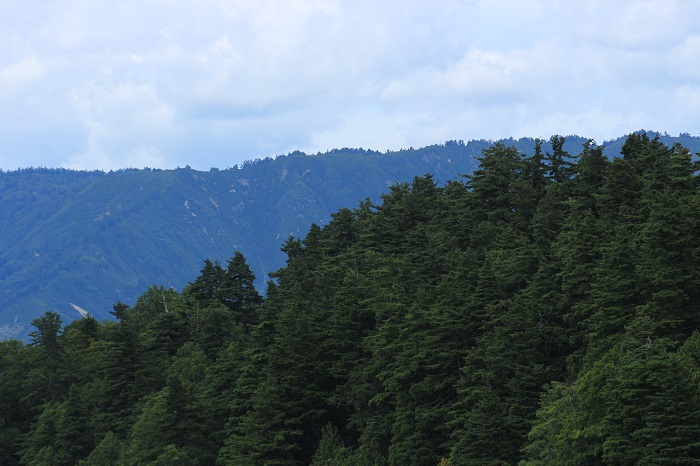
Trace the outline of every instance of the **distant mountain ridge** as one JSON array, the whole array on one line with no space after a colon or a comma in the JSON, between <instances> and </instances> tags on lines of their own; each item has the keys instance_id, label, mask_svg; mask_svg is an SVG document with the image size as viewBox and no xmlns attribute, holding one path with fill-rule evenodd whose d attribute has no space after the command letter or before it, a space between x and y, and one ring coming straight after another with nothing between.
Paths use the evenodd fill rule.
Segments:
<instances>
[{"instance_id":1,"label":"distant mountain ridge","mask_svg":"<svg viewBox=\"0 0 700 466\"><path fill-rule=\"evenodd\" d=\"M496 142L481 140L468 142L452 141L427 147L382 153L358 149L339 149L312 155L297 153L250 162L224 170L196 171L188 167L174 170L129 169L106 173L39 168L0 173L0 339L27 337L32 319L51 309L61 314L65 322L81 317L74 305L86 310L99 319L107 318L114 302L132 303L149 285L156 284L179 289L196 277L205 259L225 261L237 250L242 251L258 277L258 286L262 289L267 274L284 265L284 255L278 250L288 236L304 236L312 223L327 223L332 213L343 207L355 208L366 197L377 202L390 185L429 173L442 183L472 172L483 149ZM679 143L695 152L700 152L700 138L684 134L676 137L658 135L665 144ZM527 154L533 151L534 138L501 140ZM570 135L564 148L573 155L579 153L586 138ZM608 156L618 155L624 137L605 143Z\"/></svg>"}]
</instances>

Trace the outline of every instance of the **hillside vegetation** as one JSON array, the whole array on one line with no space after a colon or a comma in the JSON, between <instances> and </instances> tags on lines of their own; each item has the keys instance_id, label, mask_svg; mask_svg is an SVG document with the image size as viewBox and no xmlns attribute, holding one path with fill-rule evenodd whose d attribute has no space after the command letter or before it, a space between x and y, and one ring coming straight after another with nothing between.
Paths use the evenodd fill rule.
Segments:
<instances>
[{"instance_id":1,"label":"hillside vegetation","mask_svg":"<svg viewBox=\"0 0 700 466\"><path fill-rule=\"evenodd\" d=\"M500 142L484 149L472 174L441 185L430 175L393 185L380 201L337 210L325 226L312 225L304 237L287 238L282 248L287 264L273 274L265 299L255 290L253 273L242 253L234 252L226 262L204 261L196 278L180 292L160 285L148 287L133 305L115 304L113 321L101 322L88 316L63 327L59 315L49 312L34 320L30 346L14 341L0 342L0 464L107 465L490 465L700 464L700 226L697 166L688 150L640 134L627 137L619 158L610 161L599 147L588 144L573 158L557 136L545 151L538 142L529 157Z\"/></svg>"},{"instance_id":2,"label":"hillside vegetation","mask_svg":"<svg viewBox=\"0 0 700 466\"><path fill-rule=\"evenodd\" d=\"M440 185L473 171L481 151L495 143L487 141L449 141L444 144L383 154L359 149L343 149L312 155L299 153L247 163L225 170L197 171L186 168L174 170L124 170L116 172L84 172L56 169L29 169L0 173L0 339L14 337L27 338L32 320L47 311L57 312L66 323L81 316L72 305L88 310L99 320L110 317L108 312L117 300L132 305L147 286L156 284L181 290L197 273L204 258L224 261L236 251L244 252L258 278L256 286L263 291L268 274L285 264L280 246L290 235L303 236L313 222L324 226L339 208L355 206L367 198L377 203L394 183L409 182L416 176L431 174ZM700 138L660 136L667 146L677 142L700 152ZM533 138L502 141L529 156L534 152ZM568 137L564 149L578 155L586 139ZM619 155L623 138L608 143L608 155ZM545 141L544 150L552 149Z\"/></svg>"},{"instance_id":3,"label":"hillside vegetation","mask_svg":"<svg viewBox=\"0 0 700 466\"><path fill-rule=\"evenodd\" d=\"M196 275L204 258L223 261L238 249L252 259L252 267L259 277L258 288L263 289L267 274L285 264L279 247L289 235L302 235L312 223L326 223L334 211L369 197L376 199L393 184L429 172L446 181L472 169L475 158L487 142L466 145L455 142L426 148L387 154L347 149L316 155L295 154L247 163L240 167L202 172L186 168L174 170L124 170L110 173L44 169L32 169L0 173L0 280L0 327L4 324L6 336L27 336L32 320L47 310L58 312L66 322L80 317L70 303L85 309L101 320L110 317L108 312L116 301L132 304L146 287L155 284L179 290Z\"/></svg>"}]
</instances>

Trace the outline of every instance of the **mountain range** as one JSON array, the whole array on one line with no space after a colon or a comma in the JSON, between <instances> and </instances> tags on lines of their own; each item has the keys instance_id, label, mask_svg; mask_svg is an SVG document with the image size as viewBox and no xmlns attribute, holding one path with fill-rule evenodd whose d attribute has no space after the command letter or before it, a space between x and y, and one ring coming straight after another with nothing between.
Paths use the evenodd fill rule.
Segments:
<instances>
[{"instance_id":1,"label":"mountain range","mask_svg":"<svg viewBox=\"0 0 700 466\"><path fill-rule=\"evenodd\" d=\"M322 226L341 207L354 207L366 199L376 202L396 183L410 182L414 177L431 173L440 184L472 172L482 151L497 141L476 140L467 142L451 141L418 149L412 148L384 153L360 149L339 149L317 154L295 153L248 162L225 169L197 171L188 167L171 170L151 169L127 169L110 172L39 168L0 172L0 339L28 338L32 320L48 310L58 312L67 323L88 312L100 319L109 318L114 302L131 303L152 284L180 289L197 276L205 258L223 263L237 251L242 252L258 277L255 285L263 291L268 274L284 265L285 256L279 249L289 236L303 237L313 222ZM700 152L700 138L682 134L676 137L652 132L667 144L679 143L695 153ZM534 149L535 139L525 138L499 141L529 155ZM579 136L567 136L565 148L572 156L579 153L587 139ZM608 157L618 156L624 136L604 143Z\"/></svg>"}]
</instances>

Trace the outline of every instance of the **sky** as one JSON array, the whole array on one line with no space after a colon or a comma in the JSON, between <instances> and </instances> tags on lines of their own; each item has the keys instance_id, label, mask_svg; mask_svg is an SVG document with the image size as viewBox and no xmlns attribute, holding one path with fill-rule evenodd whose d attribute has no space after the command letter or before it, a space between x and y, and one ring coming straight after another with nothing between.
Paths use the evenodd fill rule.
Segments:
<instances>
[{"instance_id":1,"label":"sky","mask_svg":"<svg viewBox=\"0 0 700 466\"><path fill-rule=\"evenodd\" d=\"M641 129L700 135L700 3L696 0L421 0L120 0L106 1L74 0L0 0L0 170L35 167L112 170L129 167L223 169L250 160L302 150L310 154L345 147L385 151L457 140L514 138L577 134L601 142Z\"/></svg>"}]
</instances>

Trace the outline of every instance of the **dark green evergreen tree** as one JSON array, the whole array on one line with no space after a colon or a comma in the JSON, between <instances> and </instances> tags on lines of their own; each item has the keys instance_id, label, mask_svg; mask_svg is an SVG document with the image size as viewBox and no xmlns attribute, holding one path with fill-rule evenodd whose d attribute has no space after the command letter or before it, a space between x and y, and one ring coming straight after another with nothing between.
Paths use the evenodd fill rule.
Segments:
<instances>
[{"instance_id":1,"label":"dark green evergreen tree","mask_svg":"<svg viewBox=\"0 0 700 466\"><path fill-rule=\"evenodd\" d=\"M209 259L205 259L204 264L199 276L193 281L188 290L191 295L200 302L205 303L219 298L224 281L225 271L218 262L213 262Z\"/></svg>"},{"instance_id":2,"label":"dark green evergreen tree","mask_svg":"<svg viewBox=\"0 0 700 466\"><path fill-rule=\"evenodd\" d=\"M19 464L19 450L22 434L29 430L31 415L38 408L22 400L25 396L24 387L26 380L26 372L29 365L25 359L27 355L27 350L19 341L11 340L0 342L0 399L0 464L13 466Z\"/></svg>"},{"instance_id":3,"label":"dark green evergreen tree","mask_svg":"<svg viewBox=\"0 0 700 466\"><path fill-rule=\"evenodd\" d=\"M551 464L577 465L582 464L700 464L698 391L693 372L685 371L692 363L686 359L686 354L671 351L667 340L655 338L657 324L644 315L630 323L618 343L579 375L572 388L556 383L543 398L538 420L530 433L530 441L524 450L529 459L520 464L528 465Z\"/></svg>"},{"instance_id":4,"label":"dark green evergreen tree","mask_svg":"<svg viewBox=\"0 0 700 466\"><path fill-rule=\"evenodd\" d=\"M589 140L579 158L568 156L561 136L550 138L550 153L537 140L532 158L500 143L484 150L480 167L465 179L441 184L428 175L393 186L378 205L365 200L355 209L340 209L324 227L312 225L304 239L290 237L283 245L287 266L272 274L265 300L253 286L255 278L239 251L223 267L206 259L199 277L182 291L150 286L132 307L119 302L113 307L116 321L76 320L62 330L59 314L49 313L36 320L31 345L0 341L0 464L182 464L317 464L358 465L559 464L697 464L700 460L700 339L697 303L700 299L698 167L686 149L666 146L642 133L629 136L619 159L611 161Z\"/></svg>"},{"instance_id":5,"label":"dark green evergreen tree","mask_svg":"<svg viewBox=\"0 0 700 466\"><path fill-rule=\"evenodd\" d=\"M256 311L256 307L262 302L262 298L254 286L255 277L241 252L236 251L231 259L228 260L226 270L223 276L221 286L217 295L217 299L221 302L233 313L236 320L245 324L254 324L257 320Z\"/></svg>"}]
</instances>

